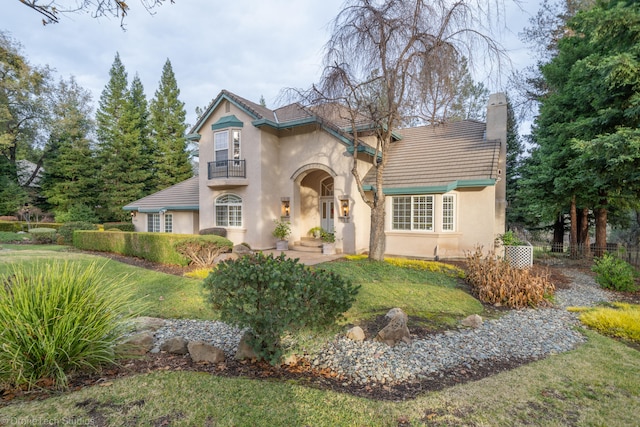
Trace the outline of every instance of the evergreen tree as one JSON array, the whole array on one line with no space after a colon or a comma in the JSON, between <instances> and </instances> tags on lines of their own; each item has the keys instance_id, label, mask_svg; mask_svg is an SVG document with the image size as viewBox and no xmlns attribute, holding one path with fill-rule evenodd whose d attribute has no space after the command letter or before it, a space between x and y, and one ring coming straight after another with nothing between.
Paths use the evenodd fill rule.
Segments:
<instances>
[{"instance_id":1,"label":"evergreen tree","mask_svg":"<svg viewBox=\"0 0 640 427\"><path fill-rule=\"evenodd\" d=\"M155 189L160 190L189 178L192 174L192 168L190 163L186 133L187 126L185 122L186 114L184 103L179 100L180 93L170 61L167 59L164 66L159 86L150 104L151 122L151 137L153 141L153 145L156 149L153 162L155 170L154 179Z\"/></svg>"},{"instance_id":2,"label":"evergreen tree","mask_svg":"<svg viewBox=\"0 0 640 427\"><path fill-rule=\"evenodd\" d=\"M91 118L91 97L89 92L79 86L72 77L69 82L60 81L56 91L56 100L53 110L53 125L47 146L47 150L52 152L46 159L44 165L45 171L42 182L43 193L49 203L58 215L67 212L75 205L83 205L93 210L97 204L96 178L97 164L89 136L93 130L94 124Z\"/></svg>"},{"instance_id":3,"label":"evergreen tree","mask_svg":"<svg viewBox=\"0 0 640 427\"><path fill-rule=\"evenodd\" d=\"M524 147L519 135L518 124L510 97L507 95L507 144L506 175L507 223L508 227L517 223L521 223L523 219L520 213L517 196L520 176L520 165L521 157L524 152Z\"/></svg>"}]
</instances>

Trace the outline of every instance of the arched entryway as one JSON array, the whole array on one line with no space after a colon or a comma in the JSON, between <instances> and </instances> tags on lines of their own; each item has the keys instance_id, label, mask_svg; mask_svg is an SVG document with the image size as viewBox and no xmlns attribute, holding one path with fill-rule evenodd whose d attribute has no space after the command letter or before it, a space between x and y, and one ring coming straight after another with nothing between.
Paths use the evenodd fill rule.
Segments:
<instances>
[{"instance_id":1,"label":"arched entryway","mask_svg":"<svg viewBox=\"0 0 640 427\"><path fill-rule=\"evenodd\" d=\"M320 164L310 164L301 168L292 175L295 187L294 191L295 209L300 214L296 216L295 223L302 236L306 235L308 231L316 227L321 227L327 230L333 231L335 226L336 206L334 187L334 178L336 175L332 169Z\"/></svg>"}]
</instances>

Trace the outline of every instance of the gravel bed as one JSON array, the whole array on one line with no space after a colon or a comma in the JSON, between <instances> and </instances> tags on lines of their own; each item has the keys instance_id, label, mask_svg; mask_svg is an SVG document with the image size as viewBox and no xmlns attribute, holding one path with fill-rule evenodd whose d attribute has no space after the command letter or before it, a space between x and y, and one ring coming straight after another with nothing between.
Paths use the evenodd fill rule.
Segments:
<instances>
[{"instance_id":1,"label":"gravel bed","mask_svg":"<svg viewBox=\"0 0 640 427\"><path fill-rule=\"evenodd\" d=\"M573 279L570 289L561 289L556 292L556 306L552 308L513 310L498 319L486 321L478 329L458 329L415 340L410 344L400 344L394 347L372 341L356 342L340 336L328 343L319 351L308 357L313 367L331 369L350 381L360 384L378 383L390 385L436 377L444 371L457 367L467 367L489 365L497 361L532 360L571 350L587 339L573 328L578 324L577 315L565 310L570 306L591 306L599 302L611 300L611 294L599 288L591 277L576 270L564 270L565 274ZM187 320L167 320L165 326L155 333L156 351L161 342L172 336L182 336L188 340L200 340L222 348L229 357L235 353L242 331L220 322Z\"/></svg>"}]
</instances>

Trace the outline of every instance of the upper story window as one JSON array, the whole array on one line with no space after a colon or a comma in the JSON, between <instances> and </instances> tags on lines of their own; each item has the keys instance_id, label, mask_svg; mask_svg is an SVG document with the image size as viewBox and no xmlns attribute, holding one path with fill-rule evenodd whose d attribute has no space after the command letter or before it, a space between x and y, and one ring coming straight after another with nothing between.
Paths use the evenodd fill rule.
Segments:
<instances>
[{"instance_id":1,"label":"upper story window","mask_svg":"<svg viewBox=\"0 0 640 427\"><path fill-rule=\"evenodd\" d=\"M240 136L241 132L238 130L233 130L232 133L232 158L235 160L240 160L241 156L240 145Z\"/></svg>"},{"instance_id":2,"label":"upper story window","mask_svg":"<svg viewBox=\"0 0 640 427\"><path fill-rule=\"evenodd\" d=\"M219 197L215 200L216 226L221 227L242 227L242 198L232 194L227 194Z\"/></svg>"},{"instance_id":3,"label":"upper story window","mask_svg":"<svg viewBox=\"0 0 640 427\"><path fill-rule=\"evenodd\" d=\"M222 131L214 133L214 161L216 161L216 166L225 166L228 159L229 145L229 131Z\"/></svg>"}]
</instances>

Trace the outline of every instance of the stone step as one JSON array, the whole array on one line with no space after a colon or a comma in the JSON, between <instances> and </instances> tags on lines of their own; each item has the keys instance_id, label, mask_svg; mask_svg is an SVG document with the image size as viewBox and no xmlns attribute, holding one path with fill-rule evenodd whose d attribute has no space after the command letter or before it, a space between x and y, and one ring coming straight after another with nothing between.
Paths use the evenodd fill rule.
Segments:
<instances>
[{"instance_id":1,"label":"stone step","mask_svg":"<svg viewBox=\"0 0 640 427\"><path fill-rule=\"evenodd\" d=\"M290 246L290 250L294 251L305 252L318 253L322 253L322 245L318 246L306 246L298 244L301 242L296 242L294 245Z\"/></svg>"},{"instance_id":2,"label":"stone step","mask_svg":"<svg viewBox=\"0 0 640 427\"><path fill-rule=\"evenodd\" d=\"M319 239L312 238L308 237L302 237L300 241L295 242L295 246L296 245L307 247L311 247L315 248L318 247L322 248L322 241Z\"/></svg>"}]
</instances>

